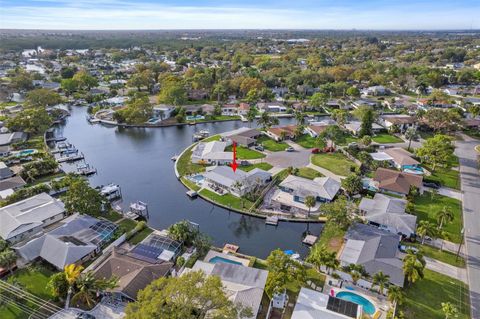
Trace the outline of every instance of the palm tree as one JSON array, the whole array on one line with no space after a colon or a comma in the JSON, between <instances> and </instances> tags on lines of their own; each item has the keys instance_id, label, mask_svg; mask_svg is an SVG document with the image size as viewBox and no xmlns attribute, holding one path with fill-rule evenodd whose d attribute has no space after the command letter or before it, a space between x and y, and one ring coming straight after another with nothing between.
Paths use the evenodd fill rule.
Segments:
<instances>
[{"instance_id":1,"label":"palm tree","mask_svg":"<svg viewBox=\"0 0 480 319\"><path fill-rule=\"evenodd\" d=\"M316 198L313 196L310 195L305 197L305 201L304 203L307 208L308 206L308 213L307 218L311 217L310 216L311 208L315 206L316 202Z\"/></svg>"},{"instance_id":2,"label":"palm tree","mask_svg":"<svg viewBox=\"0 0 480 319\"><path fill-rule=\"evenodd\" d=\"M424 269L426 263L421 252L416 253L409 249L406 255L403 260L403 271L406 278L409 283L413 283L420 279L424 277Z\"/></svg>"},{"instance_id":3,"label":"palm tree","mask_svg":"<svg viewBox=\"0 0 480 319\"><path fill-rule=\"evenodd\" d=\"M92 307L95 301L95 297L99 295L99 293L109 289L114 289L118 284L118 278L114 277L107 279L98 279L94 277L93 272L87 272L79 277L76 281L76 286L78 291L72 298L72 303L77 303L78 301L90 308Z\"/></svg>"},{"instance_id":4,"label":"palm tree","mask_svg":"<svg viewBox=\"0 0 480 319\"><path fill-rule=\"evenodd\" d=\"M305 123L305 118L303 113L299 111L295 112L295 119L297 123L297 126L303 126Z\"/></svg>"},{"instance_id":5,"label":"palm tree","mask_svg":"<svg viewBox=\"0 0 480 319\"><path fill-rule=\"evenodd\" d=\"M438 212L437 213L438 230L442 228L444 223L451 222L453 221L454 217L453 213L450 210L449 211L445 205L442 210Z\"/></svg>"},{"instance_id":6,"label":"palm tree","mask_svg":"<svg viewBox=\"0 0 480 319\"><path fill-rule=\"evenodd\" d=\"M12 250L11 249L7 249L0 253L0 267L7 269L8 269L9 272L12 273L12 266L15 264L17 257L16 253Z\"/></svg>"},{"instance_id":7,"label":"palm tree","mask_svg":"<svg viewBox=\"0 0 480 319\"><path fill-rule=\"evenodd\" d=\"M407 150L410 151L411 143L412 141L417 135L416 129L412 127L411 127L407 129L405 133L405 137L407 138L409 142Z\"/></svg>"},{"instance_id":8,"label":"palm tree","mask_svg":"<svg viewBox=\"0 0 480 319\"><path fill-rule=\"evenodd\" d=\"M68 309L70 301L71 295L73 292L73 287L75 283L79 277L83 269L83 267L79 265L74 264L70 264L66 266L65 265L64 271L65 277L68 284L68 288L67 297L65 305L65 309Z\"/></svg>"},{"instance_id":9,"label":"palm tree","mask_svg":"<svg viewBox=\"0 0 480 319\"><path fill-rule=\"evenodd\" d=\"M419 222L419 226L417 228L417 234L421 236L422 240L421 243L424 244L425 237L428 235L429 236L435 236L436 232L436 228L434 224L428 221L424 220Z\"/></svg>"},{"instance_id":10,"label":"palm tree","mask_svg":"<svg viewBox=\"0 0 480 319\"><path fill-rule=\"evenodd\" d=\"M372 279L373 284L372 287L373 290L374 285L378 285L379 287L380 294L384 295L383 294L384 292L384 288L389 282L389 276L385 274L381 271L375 273Z\"/></svg>"},{"instance_id":11,"label":"palm tree","mask_svg":"<svg viewBox=\"0 0 480 319\"><path fill-rule=\"evenodd\" d=\"M257 114L257 109L254 107L250 107L249 111L247 113L246 117L249 123L249 127L251 127L252 122L254 121Z\"/></svg>"},{"instance_id":12,"label":"palm tree","mask_svg":"<svg viewBox=\"0 0 480 319\"><path fill-rule=\"evenodd\" d=\"M268 112L263 112L259 118L257 120L257 124L263 128L265 130L271 127L272 123L272 121L270 115L269 116Z\"/></svg>"},{"instance_id":13,"label":"palm tree","mask_svg":"<svg viewBox=\"0 0 480 319\"><path fill-rule=\"evenodd\" d=\"M393 313L392 318L396 318L395 317L396 308L397 304L400 305L404 302L405 298L405 295L403 291L400 287L396 286L390 286L388 289L388 295L387 297L389 301L393 304Z\"/></svg>"},{"instance_id":14,"label":"palm tree","mask_svg":"<svg viewBox=\"0 0 480 319\"><path fill-rule=\"evenodd\" d=\"M456 318L458 317L458 310L452 303L448 302L444 303L443 302L441 303L442 311L445 315L445 319Z\"/></svg>"},{"instance_id":15,"label":"palm tree","mask_svg":"<svg viewBox=\"0 0 480 319\"><path fill-rule=\"evenodd\" d=\"M356 285L358 281L361 277L361 276L360 272L359 272L355 270L351 271L350 273L352 280L353 284Z\"/></svg>"},{"instance_id":16,"label":"palm tree","mask_svg":"<svg viewBox=\"0 0 480 319\"><path fill-rule=\"evenodd\" d=\"M336 252L327 252L325 258L325 264L327 272L327 274L330 274L331 270L334 270L338 268L340 264L339 260L336 257Z\"/></svg>"}]
</instances>

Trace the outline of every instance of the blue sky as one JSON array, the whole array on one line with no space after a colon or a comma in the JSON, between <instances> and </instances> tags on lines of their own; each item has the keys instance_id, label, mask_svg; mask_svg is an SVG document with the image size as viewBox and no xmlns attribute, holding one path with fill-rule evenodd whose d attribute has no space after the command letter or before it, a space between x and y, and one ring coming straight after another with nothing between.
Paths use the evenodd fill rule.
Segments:
<instances>
[{"instance_id":1,"label":"blue sky","mask_svg":"<svg viewBox=\"0 0 480 319\"><path fill-rule=\"evenodd\" d=\"M207 0L188 1L176 0L58 0L0 0L0 28L15 29L107 29L111 30L128 29L308 29L371 29L375 30L456 29L480 29L480 0L418 0L382 0L276 0L225 0L221 1Z\"/></svg>"}]
</instances>

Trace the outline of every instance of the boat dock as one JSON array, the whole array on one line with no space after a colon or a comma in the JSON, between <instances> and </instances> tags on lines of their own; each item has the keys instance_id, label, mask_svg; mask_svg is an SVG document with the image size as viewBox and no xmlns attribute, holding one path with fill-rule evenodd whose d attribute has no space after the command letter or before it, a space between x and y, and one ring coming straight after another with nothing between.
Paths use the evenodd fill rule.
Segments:
<instances>
[{"instance_id":1,"label":"boat dock","mask_svg":"<svg viewBox=\"0 0 480 319\"><path fill-rule=\"evenodd\" d=\"M79 153L81 154L78 154L57 158L57 162L59 163L68 162L72 162L84 159L84 157L83 153Z\"/></svg>"},{"instance_id":2,"label":"boat dock","mask_svg":"<svg viewBox=\"0 0 480 319\"><path fill-rule=\"evenodd\" d=\"M196 191L190 190L185 193L191 198L195 198L199 195L198 194Z\"/></svg>"},{"instance_id":3,"label":"boat dock","mask_svg":"<svg viewBox=\"0 0 480 319\"><path fill-rule=\"evenodd\" d=\"M269 225L277 226L278 225L279 219L277 216L267 216L266 219L266 224Z\"/></svg>"},{"instance_id":4,"label":"boat dock","mask_svg":"<svg viewBox=\"0 0 480 319\"><path fill-rule=\"evenodd\" d=\"M97 173L97 170L89 165L90 164L82 164L77 166L77 173L81 175L86 176L92 175Z\"/></svg>"},{"instance_id":5,"label":"boat dock","mask_svg":"<svg viewBox=\"0 0 480 319\"><path fill-rule=\"evenodd\" d=\"M318 238L318 237L313 235L307 234L309 235L306 235L304 239L302 240L302 244L303 243L310 246L314 245Z\"/></svg>"},{"instance_id":6,"label":"boat dock","mask_svg":"<svg viewBox=\"0 0 480 319\"><path fill-rule=\"evenodd\" d=\"M109 201L113 201L114 200L122 197L121 189L120 186L112 183L107 185L98 187L97 189L99 189L101 195L105 196Z\"/></svg>"}]
</instances>

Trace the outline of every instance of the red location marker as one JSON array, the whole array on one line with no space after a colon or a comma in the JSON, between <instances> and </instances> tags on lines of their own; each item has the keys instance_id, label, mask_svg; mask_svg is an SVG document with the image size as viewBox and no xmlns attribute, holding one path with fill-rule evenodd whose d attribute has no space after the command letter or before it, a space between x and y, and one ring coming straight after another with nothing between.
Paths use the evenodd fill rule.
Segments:
<instances>
[{"instance_id":1,"label":"red location marker","mask_svg":"<svg viewBox=\"0 0 480 319\"><path fill-rule=\"evenodd\" d=\"M233 142L233 161L230 166L231 166L232 169L235 173L238 166L238 164L236 162L236 142Z\"/></svg>"}]
</instances>

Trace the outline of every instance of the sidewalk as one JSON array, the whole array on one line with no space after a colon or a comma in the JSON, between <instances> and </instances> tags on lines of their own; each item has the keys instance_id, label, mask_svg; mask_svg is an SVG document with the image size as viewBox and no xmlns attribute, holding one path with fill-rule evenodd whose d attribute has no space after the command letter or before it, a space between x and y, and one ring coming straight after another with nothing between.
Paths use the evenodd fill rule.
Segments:
<instances>
[{"instance_id":1,"label":"sidewalk","mask_svg":"<svg viewBox=\"0 0 480 319\"><path fill-rule=\"evenodd\" d=\"M467 272L466 269L461 268L453 266L437 260L428 257L424 257L426 262L426 268L433 271L437 272L450 277L461 281L467 284L468 284L467 276Z\"/></svg>"}]
</instances>

